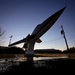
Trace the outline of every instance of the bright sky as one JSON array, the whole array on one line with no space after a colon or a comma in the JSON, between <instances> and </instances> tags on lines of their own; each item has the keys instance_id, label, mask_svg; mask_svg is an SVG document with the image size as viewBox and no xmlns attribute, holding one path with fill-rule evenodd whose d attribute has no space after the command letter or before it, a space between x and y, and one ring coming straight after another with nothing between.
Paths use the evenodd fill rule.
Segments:
<instances>
[{"instance_id":1,"label":"bright sky","mask_svg":"<svg viewBox=\"0 0 75 75\"><path fill-rule=\"evenodd\" d=\"M75 16L75 0L0 0L0 27L7 32L5 34L4 45L7 46L8 46L11 34L13 36L11 41L12 43L17 41L20 40L25 37L29 34L31 34L34 29L37 25L41 23L50 16L59 10L66 6L67 6L67 7L59 18L51 28L40 38L42 41L43 42L39 44L37 43L35 44L35 48L33 49L43 49L45 48L50 49L52 48L59 49L63 50L67 48L66 47L65 41L60 32L61 30L61 25L63 25L63 26L67 40L69 47L75 47L75 20L74 22ZM24 45L22 44L18 45L17 46L21 47Z\"/></svg>"}]
</instances>

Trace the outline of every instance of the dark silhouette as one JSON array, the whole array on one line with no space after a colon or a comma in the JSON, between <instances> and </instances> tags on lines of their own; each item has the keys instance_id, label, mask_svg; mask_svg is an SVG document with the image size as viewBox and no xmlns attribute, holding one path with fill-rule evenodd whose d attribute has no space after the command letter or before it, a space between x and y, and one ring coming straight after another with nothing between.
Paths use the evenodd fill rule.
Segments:
<instances>
[{"instance_id":1,"label":"dark silhouette","mask_svg":"<svg viewBox=\"0 0 75 75\"><path fill-rule=\"evenodd\" d=\"M37 49L33 51L36 53L49 53L47 54L52 53L62 53L62 51L61 50L51 49Z\"/></svg>"},{"instance_id":2,"label":"dark silhouette","mask_svg":"<svg viewBox=\"0 0 75 75\"><path fill-rule=\"evenodd\" d=\"M0 47L0 54L24 54L26 52L21 48L17 47L13 46L15 47Z\"/></svg>"},{"instance_id":3,"label":"dark silhouette","mask_svg":"<svg viewBox=\"0 0 75 75\"><path fill-rule=\"evenodd\" d=\"M70 50L64 50L63 53L75 53L75 47L71 47L71 48L68 49Z\"/></svg>"},{"instance_id":4,"label":"dark silhouette","mask_svg":"<svg viewBox=\"0 0 75 75\"><path fill-rule=\"evenodd\" d=\"M61 25L62 31L61 29L61 34L62 34L66 44L67 50L69 50L69 49L67 41L65 34L63 27L63 25Z\"/></svg>"},{"instance_id":5,"label":"dark silhouette","mask_svg":"<svg viewBox=\"0 0 75 75\"><path fill-rule=\"evenodd\" d=\"M2 45L4 41L3 40L3 36L5 33L5 32L0 26L0 45Z\"/></svg>"}]
</instances>

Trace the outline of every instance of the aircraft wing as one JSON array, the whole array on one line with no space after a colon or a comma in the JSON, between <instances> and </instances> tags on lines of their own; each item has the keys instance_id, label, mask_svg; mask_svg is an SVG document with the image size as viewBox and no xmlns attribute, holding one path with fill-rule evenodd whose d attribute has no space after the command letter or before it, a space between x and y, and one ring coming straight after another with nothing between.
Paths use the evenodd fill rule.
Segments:
<instances>
[{"instance_id":1,"label":"aircraft wing","mask_svg":"<svg viewBox=\"0 0 75 75\"><path fill-rule=\"evenodd\" d=\"M15 42L9 45L10 46L11 46L22 43L25 41L26 41L26 39L22 39L22 40Z\"/></svg>"},{"instance_id":2,"label":"aircraft wing","mask_svg":"<svg viewBox=\"0 0 75 75\"><path fill-rule=\"evenodd\" d=\"M30 41L30 34L27 34L29 35L25 38L23 38L23 39L11 44L8 46L11 46L22 43L27 42L29 39Z\"/></svg>"},{"instance_id":3,"label":"aircraft wing","mask_svg":"<svg viewBox=\"0 0 75 75\"><path fill-rule=\"evenodd\" d=\"M31 39L32 39L29 33L28 35L25 39L24 37L23 39L16 42L9 45L10 46L16 45L22 43L27 42ZM35 42L39 43L42 42L41 39L37 39Z\"/></svg>"}]
</instances>

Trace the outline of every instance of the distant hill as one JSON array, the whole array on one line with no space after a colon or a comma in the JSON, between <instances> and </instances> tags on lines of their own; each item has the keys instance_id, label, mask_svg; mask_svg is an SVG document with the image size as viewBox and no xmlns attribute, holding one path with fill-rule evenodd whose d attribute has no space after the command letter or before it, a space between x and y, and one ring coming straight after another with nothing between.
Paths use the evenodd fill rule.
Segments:
<instances>
[{"instance_id":1,"label":"distant hill","mask_svg":"<svg viewBox=\"0 0 75 75\"><path fill-rule=\"evenodd\" d=\"M33 51L36 53L61 53L62 51L61 50L51 49L37 49Z\"/></svg>"},{"instance_id":2,"label":"distant hill","mask_svg":"<svg viewBox=\"0 0 75 75\"><path fill-rule=\"evenodd\" d=\"M12 47L0 46L0 54L23 54L27 51L25 49L25 52L22 48L14 46ZM69 48L69 50L65 50L62 52L61 50L53 49L35 49L34 52L37 53L75 53L75 47L71 47L73 48Z\"/></svg>"}]
</instances>

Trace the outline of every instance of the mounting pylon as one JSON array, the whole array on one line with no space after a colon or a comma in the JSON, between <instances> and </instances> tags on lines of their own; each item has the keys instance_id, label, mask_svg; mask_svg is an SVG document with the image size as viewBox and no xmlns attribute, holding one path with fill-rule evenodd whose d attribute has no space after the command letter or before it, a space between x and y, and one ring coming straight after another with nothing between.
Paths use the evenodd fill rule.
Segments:
<instances>
[{"instance_id":1,"label":"mounting pylon","mask_svg":"<svg viewBox=\"0 0 75 75\"><path fill-rule=\"evenodd\" d=\"M64 37L67 49L68 51L69 49L67 41L65 34L63 27L63 25L61 25L62 30L61 31L61 35L63 35L63 37Z\"/></svg>"}]
</instances>

